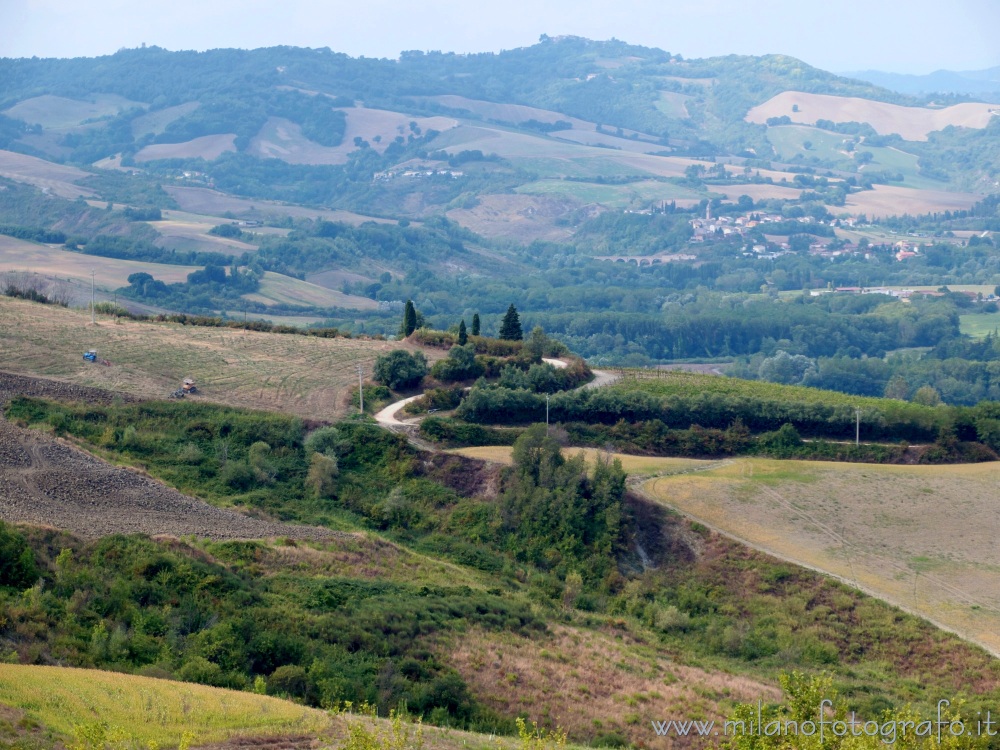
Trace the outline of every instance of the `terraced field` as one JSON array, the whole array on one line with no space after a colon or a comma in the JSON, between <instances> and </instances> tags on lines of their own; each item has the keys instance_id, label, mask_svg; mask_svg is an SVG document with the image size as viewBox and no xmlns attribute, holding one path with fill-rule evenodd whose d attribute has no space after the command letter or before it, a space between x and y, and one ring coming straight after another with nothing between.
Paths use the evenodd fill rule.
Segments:
<instances>
[{"instance_id":1,"label":"terraced field","mask_svg":"<svg viewBox=\"0 0 1000 750\"><path fill-rule=\"evenodd\" d=\"M395 348L412 348L400 343L351 339L322 339L302 336L246 332L238 330L99 319L97 326L91 326L89 315L80 311L47 306L0 297L0 351L4 353L3 368L16 373L48 376L70 382L143 397L162 398L178 387L184 377L195 377L201 392L197 398L236 406L280 410L313 419L335 419L346 413L351 390L357 383L357 364L369 373L377 355ZM83 361L82 351L92 348L113 364L109 368ZM428 350L427 355L432 361L444 356L444 351Z\"/></svg>"}]
</instances>

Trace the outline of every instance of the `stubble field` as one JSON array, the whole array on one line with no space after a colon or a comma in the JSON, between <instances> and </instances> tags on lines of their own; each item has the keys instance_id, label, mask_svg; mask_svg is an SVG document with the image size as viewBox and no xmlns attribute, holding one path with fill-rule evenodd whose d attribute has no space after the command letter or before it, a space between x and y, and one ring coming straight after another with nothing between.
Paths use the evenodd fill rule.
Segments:
<instances>
[{"instance_id":1,"label":"stubble field","mask_svg":"<svg viewBox=\"0 0 1000 750\"><path fill-rule=\"evenodd\" d=\"M740 540L782 558L829 573L853 585L922 616L1000 655L1000 550L995 543L1000 527L1000 507L995 489L1000 478L1000 463L947 466L895 466L753 459L734 459L701 472L651 479L641 487L644 493Z\"/></svg>"},{"instance_id":2,"label":"stubble field","mask_svg":"<svg viewBox=\"0 0 1000 750\"><path fill-rule=\"evenodd\" d=\"M199 399L235 406L283 411L312 419L334 420L347 413L352 388L356 388L359 363L369 375L377 356L394 348L413 348L398 342L338 338L326 339L294 335L258 333L224 328L210 328L98 318L98 325L91 327L88 313L0 297L0 349L4 353L2 369L21 374L40 375L146 398L163 398L179 387L184 377L193 377L199 385ZM101 357L113 362L110 367L87 363L81 353L95 347ZM445 353L430 350L427 359L438 359Z\"/></svg>"}]
</instances>

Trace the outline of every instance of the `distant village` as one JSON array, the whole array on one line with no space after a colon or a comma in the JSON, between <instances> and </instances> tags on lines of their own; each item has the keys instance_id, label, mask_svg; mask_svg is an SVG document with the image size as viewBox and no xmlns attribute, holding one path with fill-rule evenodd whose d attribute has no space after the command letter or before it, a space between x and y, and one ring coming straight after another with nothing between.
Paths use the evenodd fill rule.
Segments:
<instances>
[{"instance_id":1,"label":"distant village","mask_svg":"<svg viewBox=\"0 0 1000 750\"><path fill-rule=\"evenodd\" d=\"M690 220L692 234L688 241L692 247L720 242L731 242L735 236L747 240L743 253L745 257L772 259L804 251L804 247L793 249L790 236L785 229L782 234L767 234L767 225L796 223L825 226L834 229L853 229L863 225L854 216L822 221L809 216L790 218L780 214L749 211L742 215L713 217L708 209L705 216ZM867 259L871 257L874 250L872 246L849 241L835 237L813 236L805 226L800 236L809 236L808 253L814 256L831 259L843 256L861 255ZM633 262L640 266L682 261L696 261L698 256L692 253L664 252L645 256L620 255L601 256L596 259L623 262ZM923 248L932 245L923 231L907 235L913 239L896 239L890 243L896 261L903 262L919 256ZM983 237L989 236L990 232L984 232Z\"/></svg>"}]
</instances>

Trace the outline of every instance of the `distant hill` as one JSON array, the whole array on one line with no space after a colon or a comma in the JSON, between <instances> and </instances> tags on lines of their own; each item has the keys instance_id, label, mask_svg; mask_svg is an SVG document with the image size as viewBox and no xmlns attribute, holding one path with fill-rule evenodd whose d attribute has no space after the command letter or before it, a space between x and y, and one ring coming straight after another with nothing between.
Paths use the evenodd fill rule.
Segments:
<instances>
[{"instance_id":1,"label":"distant hill","mask_svg":"<svg viewBox=\"0 0 1000 750\"><path fill-rule=\"evenodd\" d=\"M915 96L931 95L935 93L960 94L972 96L984 96L995 99L1000 95L1000 66L978 71L957 71L940 70L924 75L901 74L870 70L844 73L848 77L862 80L884 88L904 94Z\"/></svg>"}]
</instances>

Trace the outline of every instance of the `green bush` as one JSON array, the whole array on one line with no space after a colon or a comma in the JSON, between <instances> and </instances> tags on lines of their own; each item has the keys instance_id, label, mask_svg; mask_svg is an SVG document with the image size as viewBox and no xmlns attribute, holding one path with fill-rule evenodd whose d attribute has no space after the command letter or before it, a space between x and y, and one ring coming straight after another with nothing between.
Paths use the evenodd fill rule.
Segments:
<instances>
[{"instance_id":1,"label":"green bush","mask_svg":"<svg viewBox=\"0 0 1000 750\"><path fill-rule=\"evenodd\" d=\"M373 368L373 380L394 390L411 387L417 385L427 372L427 366L426 359L421 351L411 353L405 350L399 349L378 357Z\"/></svg>"}]
</instances>

